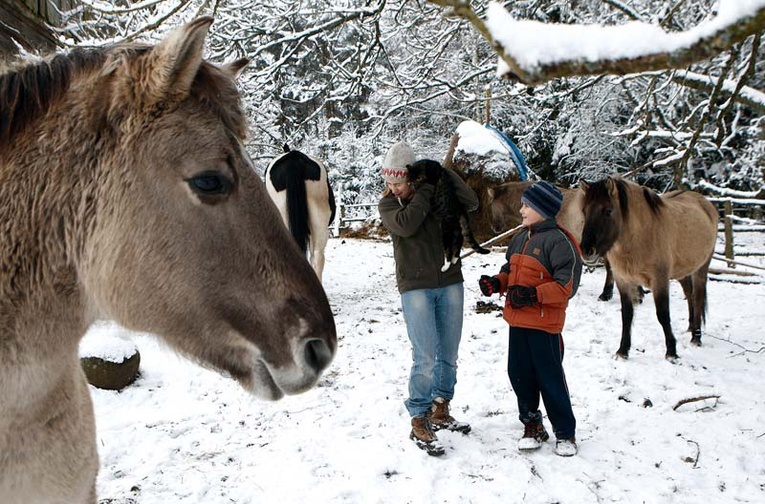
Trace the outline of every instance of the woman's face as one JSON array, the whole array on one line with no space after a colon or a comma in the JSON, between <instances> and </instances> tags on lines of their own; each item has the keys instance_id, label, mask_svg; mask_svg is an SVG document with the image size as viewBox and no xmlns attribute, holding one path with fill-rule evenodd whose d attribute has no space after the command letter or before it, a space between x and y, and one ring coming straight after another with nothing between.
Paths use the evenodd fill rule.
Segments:
<instances>
[{"instance_id":1,"label":"woman's face","mask_svg":"<svg viewBox=\"0 0 765 504\"><path fill-rule=\"evenodd\" d=\"M398 183L388 182L386 184L388 188L393 194L397 198L406 200L411 198L414 192L412 187L409 182L402 182Z\"/></svg>"},{"instance_id":2,"label":"woman's face","mask_svg":"<svg viewBox=\"0 0 765 504\"><path fill-rule=\"evenodd\" d=\"M524 203L522 203L520 211L522 218L522 224L527 227L546 220L547 219L533 208Z\"/></svg>"}]
</instances>

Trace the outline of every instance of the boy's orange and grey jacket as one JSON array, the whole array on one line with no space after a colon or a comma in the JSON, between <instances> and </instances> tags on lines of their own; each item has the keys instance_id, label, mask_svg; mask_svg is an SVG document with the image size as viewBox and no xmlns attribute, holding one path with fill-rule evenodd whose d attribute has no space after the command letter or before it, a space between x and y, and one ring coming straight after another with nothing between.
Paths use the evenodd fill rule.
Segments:
<instances>
[{"instance_id":1,"label":"boy's orange and grey jacket","mask_svg":"<svg viewBox=\"0 0 765 504\"><path fill-rule=\"evenodd\" d=\"M510 326L537 329L556 334L562 331L569 299L575 294L578 288L582 269L581 253L577 242L566 231L559 227L554 219L549 219L532 226L513 238L508 247L506 254L508 262L503 265L497 277L500 281L502 293L506 293L509 286L518 285L536 288L538 304L514 310L506 301L503 316Z\"/></svg>"}]
</instances>

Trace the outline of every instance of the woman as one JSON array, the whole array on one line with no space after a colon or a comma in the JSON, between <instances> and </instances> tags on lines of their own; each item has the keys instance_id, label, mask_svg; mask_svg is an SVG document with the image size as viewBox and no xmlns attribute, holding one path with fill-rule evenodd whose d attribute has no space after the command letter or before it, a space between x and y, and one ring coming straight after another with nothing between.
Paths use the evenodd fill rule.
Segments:
<instances>
[{"instance_id":1,"label":"woman","mask_svg":"<svg viewBox=\"0 0 765 504\"><path fill-rule=\"evenodd\" d=\"M456 381L458 350L462 330L464 293L461 265L459 261L442 273L443 248L439 221L431 214L431 200L439 179L442 175L452 177L457 188L457 195L470 212L478 207L478 197L457 174L450 170L441 168L427 172L425 182L415 189L407 178L407 166L416 161L412 148L404 142L398 142L390 148L383 162L382 175L387 185L378 206L382 222L392 237L397 280L407 331L414 352L409 382L409 398L404 402L411 417L411 439L430 455L439 456L445 452L434 431L445 429L466 433L471 429L467 423L456 421L450 414L450 402L453 398Z\"/></svg>"}]
</instances>

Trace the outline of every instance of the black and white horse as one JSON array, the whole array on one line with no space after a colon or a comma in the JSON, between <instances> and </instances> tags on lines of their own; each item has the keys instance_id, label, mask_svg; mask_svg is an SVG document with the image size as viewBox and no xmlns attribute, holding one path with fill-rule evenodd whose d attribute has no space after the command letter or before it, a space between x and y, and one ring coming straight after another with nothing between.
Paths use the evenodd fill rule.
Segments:
<instances>
[{"instance_id":1,"label":"black and white horse","mask_svg":"<svg viewBox=\"0 0 765 504\"><path fill-rule=\"evenodd\" d=\"M282 218L301 250L309 256L310 263L321 282L325 259L324 252L329 236L329 226L334 219L336 208L333 191L329 183L326 169L322 162L299 151L292 150L285 143L284 148L285 153L273 160L265 172L265 180L268 193L281 213Z\"/></svg>"}]
</instances>

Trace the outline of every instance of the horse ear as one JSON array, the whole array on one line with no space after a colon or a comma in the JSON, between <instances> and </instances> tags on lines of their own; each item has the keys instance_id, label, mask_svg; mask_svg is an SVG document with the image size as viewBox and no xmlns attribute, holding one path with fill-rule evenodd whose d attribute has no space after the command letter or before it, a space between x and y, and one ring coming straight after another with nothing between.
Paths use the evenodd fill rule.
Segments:
<instances>
[{"instance_id":1,"label":"horse ear","mask_svg":"<svg viewBox=\"0 0 765 504\"><path fill-rule=\"evenodd\" d=\"M589 187L589 183L584 179L583 178L579 180L578 185L579 188L586 192L587 191Z\"/></svg>"},{"instance_id":2,"label":"horse ear","mask_svg":"<svg viewBox=\"0 0 765 504\"><path fill-rule=\"evenodd\" d=\"M614 192L616 189L616 184L615 180L612 176L608 176L606 179L606 189L610 192Z\"/></svg>"},{"instance_id":3,"label":"horse ear","mask_svg":"<svg viewBox=\"0 0 765 504\"><path fill-rule=\"evenodd\" d=\"M222 71L228 75L232 79L236 79L244 68L247 66L250 61L248 58L242 58L233 62L225 64L220 67Z\"/></svg>"},{"instance_id":4,"label":"horse ear","mask_svg":"<svg viewBox=\"0 0 765 504\"><path fill-rule=\"evenodd\" d=\"M487 188L487 190L486 191L490 202L493 201L494 197L494 189L492 188Z\"/></svg>"},{"instance_id":5,"label":"horse ear","mask_svg":"<svg viewBox=\"0 0 765 504\"><path fill-rule=\"evenodd\" d=\"M177 99L182 99L188 96L193 82L202 63L203 47L208 30L213 21L213 17L205 16L197 19L175 30L163 41L158 44L152 52L152 60L150 66L151 78L150 91L154 96L167 98L169 94Z\"/></svg>"}]
</instances>

